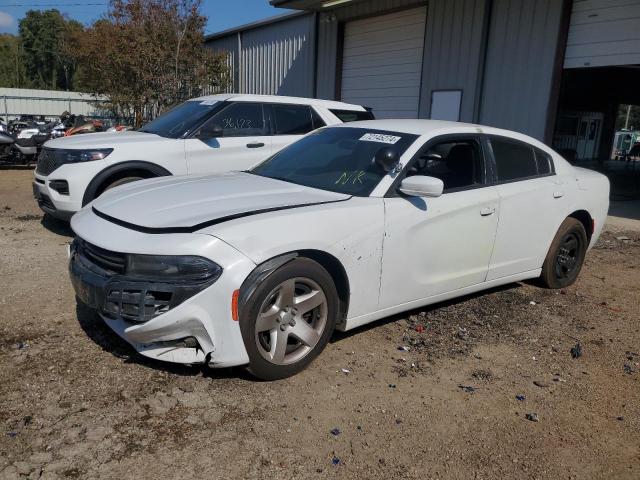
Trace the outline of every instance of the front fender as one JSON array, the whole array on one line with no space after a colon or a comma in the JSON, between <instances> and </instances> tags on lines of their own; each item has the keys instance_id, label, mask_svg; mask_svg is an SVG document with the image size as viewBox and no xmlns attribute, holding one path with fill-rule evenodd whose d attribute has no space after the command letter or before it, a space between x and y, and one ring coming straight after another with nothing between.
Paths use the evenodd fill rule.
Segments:
<instances>
[{"instance_id":1,"label":"front fender","mask_svg":"<svg viewBox=\"0 0 640 480\"><path fill-rule=\"evenodd\" d=\"M152 162L136 160L124 161L110 165L99 172L91 181L85 190L82 202L83 207L95 198L101 186L111 177L120 173L128 171L144 171L155 177L173 175L170 171Z\"/></svg>"}]
</instances>

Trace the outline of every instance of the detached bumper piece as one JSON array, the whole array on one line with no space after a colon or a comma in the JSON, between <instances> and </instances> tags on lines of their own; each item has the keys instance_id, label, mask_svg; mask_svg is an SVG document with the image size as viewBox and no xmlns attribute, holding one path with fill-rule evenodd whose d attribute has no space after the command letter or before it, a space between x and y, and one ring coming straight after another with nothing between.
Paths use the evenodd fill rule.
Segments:
<instances>
[{"instance_id":1,"label":"detached bumper piece","mask_svg":"<svg viewBox=\"0 0 640 480\"><path fill-rule=\"evenodd\" d=\"M121 319L130 324L144 323L170 310L213 283L214 281L196 284L155 282L126 275L127 254L108 251L77 238L72 244L69 268L71 280L78 298L85 304L99 311L108 318Z\"/></svg>"}]
</instances>

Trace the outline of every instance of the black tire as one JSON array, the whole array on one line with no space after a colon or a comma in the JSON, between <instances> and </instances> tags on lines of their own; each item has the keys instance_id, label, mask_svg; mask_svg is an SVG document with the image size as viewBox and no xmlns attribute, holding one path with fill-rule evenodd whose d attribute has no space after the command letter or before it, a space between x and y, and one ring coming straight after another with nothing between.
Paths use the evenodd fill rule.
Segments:
<instances>
[{"instance_id":1,"label":"black tire","mask_svg":"<svg viewBox=\"0 0 640 480\"><path fill-rule=\"evenodd\" d=\"M339 310L339 300L335 285L331 276L321 265L314 261L306 258L297 258L280 267L257 286L240 310L240 327L243 339L249 358L248 370L255 376L264 380L275 380L289 377L298 373L307 367L320 353L326 346L334 331ZM298 360L288 364L279 364L269 361L264 355L264 345L259 345L260 339L256 325L260 311L264 306L275 295L274 291L284 283L293 279L300 280L309 280L321 289L325 300L322 307L326 317L317 343L312 347L301 345L297 348L308 348L307 352ZM292 352L296 352L295 345L289 345L298 342L294 332L287 340L287 349L291 348ZM317 307L310 315L318 315ZM274 335L279 333L277 327L268 333L275 331ZM311 325L314 320L307 320ZM294 321L292 329L296 328ZM283 328L289 328L288 324Z\"/></svg>"},{"instance_id":2,"label":"black tire","mask_svg":"<svg viewBox=\"0 0 640 480\"><path fill-rule=\"evenodd\" d=\"M564 288L571 285L575 282L583 264L588 245L588 238L583 224L575 218L567 217L559 228L550 247L544 262L540 279L541 286L552 289Z\"/></svg>"},{"instance_id":3,"label":"black tire","mask_svg":"<svg viewBox=\"0 0 640 480\"><path fill-rule=\"evenodd\" d=\"M136 176L127 176L114 181L106 186L101 192L102 194L106 191L121 185L144 179L144 177Z\"/></svg>"}]
</instances>

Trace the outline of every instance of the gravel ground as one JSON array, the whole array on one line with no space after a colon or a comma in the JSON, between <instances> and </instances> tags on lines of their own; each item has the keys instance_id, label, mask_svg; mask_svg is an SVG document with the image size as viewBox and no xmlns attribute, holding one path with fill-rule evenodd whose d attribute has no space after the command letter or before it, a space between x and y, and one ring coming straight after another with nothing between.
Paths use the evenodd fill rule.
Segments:
<instances>
[{"instance_id":1,"label":"gravel ground","mask_svg":"<svg viewBox=\"0 0 640 480\"><path fill-rule=\"evenodd\" d=\"M255 381L241 369L220 370L173 366L141 358L90 312L77 305L66 272L66 247L72 233L63 225L43 219L30 194L31 171L0 171L1 318L0 323L0 478L369 478L432 478L475 479L511 478L640 479L640 233L609 229L590 254L577 284L563 291L547 291L525 283L513 285L390 318L346 334L337 334L325 351L306 371L291 379L268 383ZM573 358L571 352L579 343L581 356Z\"/></svg>"}]
</instances>

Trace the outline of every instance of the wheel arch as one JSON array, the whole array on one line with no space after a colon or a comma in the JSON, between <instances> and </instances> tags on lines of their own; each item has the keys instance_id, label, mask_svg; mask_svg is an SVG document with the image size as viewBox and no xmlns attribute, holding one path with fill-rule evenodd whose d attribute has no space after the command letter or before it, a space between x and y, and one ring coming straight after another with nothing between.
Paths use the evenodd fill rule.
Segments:
<instances>
[{"instance_id":1,"label":"wheel arch","mask_svg":"<svg viewBox=\"0 0 640 480\"><path fill-rule=\"evenodd\" d=\"M591 242L591 239L594 232L594 227L593 218L588 211L584 210L577 210L573 212L567 217L574 218L581 222L584 228L587 235L588 242Z\"/></svg>"},{"instance_id":2,"label":"wheel arch","mask_svg":"<svg viewBox=\"0 0 640 480\"><path fill-rule=\"evenodd\" d=\"M348 277L345 269L341 262L334 256L326 251L313 249L303 249L278 255L267 260L258 265L247 277L244 281L240 289L239 301L238 301L240 309L255 290L257 284L265 279L273 272L285 264L297 258L306 258L314 261L321 265L327 271L334 281L338 295L340 306L340 310L337 325L344 323L348 311L350 296L350 286Z\"/></svg>"},{"instance_id":3,"label":"wheel arch","mask_svg":"<svg viewBox=\"0 0 640 480\"><path fill-rule=\"evenodd\" d=\"M152 162L134 160L136 161L127 161L114 164L107 167L95 175L85 190L82 202L83 207L103 192L105 187L116 180L129 176L141 176L144 178L149 178L173 175L168 170Z\"/></svg>"}]
</instances>

